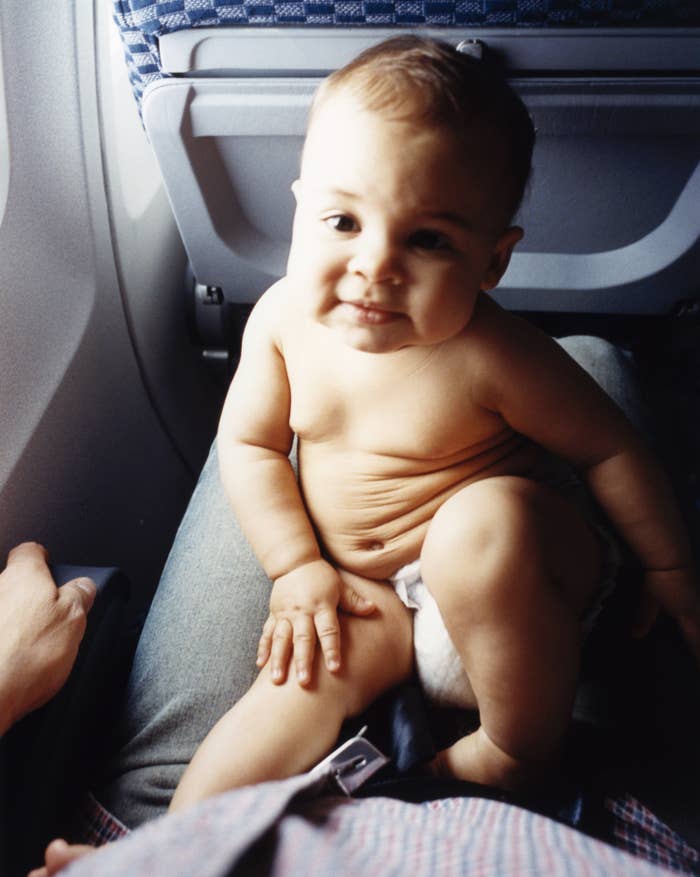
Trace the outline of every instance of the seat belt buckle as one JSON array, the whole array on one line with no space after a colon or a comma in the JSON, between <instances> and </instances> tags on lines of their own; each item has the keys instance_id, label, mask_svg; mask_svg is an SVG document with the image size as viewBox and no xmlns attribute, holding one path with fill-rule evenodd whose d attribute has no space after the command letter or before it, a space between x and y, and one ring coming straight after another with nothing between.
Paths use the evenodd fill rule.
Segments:
<instances>
[{"instance_id":1,"label":"seat belt buckle","mask_svg":"<svg viewBox=\"0 0 700 877\"><path fill-rule=\"evenodd\" d=\"M350 796L363 785L378 771L391 760L363 736L367 729L366 725L356 735L340 745L309 772L310 778L319 779L325 776L328 781L340 789L345 795Z\"/></svg>"}]
</instances>

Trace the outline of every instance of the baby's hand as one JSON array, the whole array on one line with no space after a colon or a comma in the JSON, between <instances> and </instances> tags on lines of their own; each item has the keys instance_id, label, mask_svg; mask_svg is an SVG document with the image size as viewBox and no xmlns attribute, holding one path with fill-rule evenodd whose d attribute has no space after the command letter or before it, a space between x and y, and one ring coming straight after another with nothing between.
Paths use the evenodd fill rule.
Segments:
<instances>
[{"instance_id":1,"label":"baby's hand","mask_svg":"<svg viewBox=\"0 0 700 877\"><path fill-rule=\"evenodd\" d=\"M320 559L297 568L275 580L270 599L270 614L264 625L258 648L257 665L262 668L270 658L272 682L282 684L287 677L289 664L293 657L298 683L303 686L309 686L317 639L319 640L327 669L332 672L339 670L341 665L340 630L337 613L338 606L348 612L358 615L369 615L375 610L375 604L367 600L341 578L333 566L324 560Z\"/></svg>"},{"instance_id":2,"label":"baby's hand","mask_svg":"<svg viewBox=\"0 0 700 877\"><path fill-rule=\"evenodd\" d=\"M681 567L676 569L664 570L647 570L645 577L645 588L648 595L657 600L668 614L675 619L698 662L700 663L700 590L695 574L689 568Z\"/></svg>"}]
</instances>

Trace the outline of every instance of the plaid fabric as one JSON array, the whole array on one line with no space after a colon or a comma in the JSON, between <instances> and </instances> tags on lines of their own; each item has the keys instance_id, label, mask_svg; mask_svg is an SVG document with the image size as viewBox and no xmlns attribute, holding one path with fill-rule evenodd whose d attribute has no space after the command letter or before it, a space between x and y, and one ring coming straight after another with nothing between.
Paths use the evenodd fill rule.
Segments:
<instances>
[{"instance_id":1,"label":"plaid fabric","mask_svg":"<svg viewBox=\"0 0 700 877\"><path fill-rule=\"evenodd\" d=\"M675 871L692 874L700 874L700 853L688 844L676 833L633 797L627 795L618 798L606 800L605 806L613 818L612 830L614 839L617 846L645 859Z\"/></svg>"},{"instance_id":2,"label":"plaid fabric","mask_svg":"<svg viewBox=\"0 0 700 877\"><path fill-rule=\"evenodd\" d=\"M253 826L264 813L276 828L277 852L275 873L286 876L306 874L306 862L313 860L316 874L376 874L474 875L480 877L524 872L542 875L654 875L668 873L700 874L700 854L631 795L606 800L605 807L612 817L611 839L618 850L563 825L520 808L481 798L446 798L417 805L380 797L358 801L328 797L293 802L302 778L294 778L295 787L281 795L286 783L269 783L220 796L206 803L191 826L176 816L177 825L170 835L192 839L197 856L217 842L224 848L229 841L213 825L229 826L227 835L233 837L235 850L218 849L215 859L230 863L233 855L240 856L259 839L261 829L241 845L233 826ZM89 795L83 810L83 831L79 842L101 845L129 834L129 830ZM168 820L152 823L148 830L160 838L165 850ZM143 862L153 861L160 849L152 844ZM89 872L100 876L118 873L125 861L110 870Z\"/></svg>"},{"instance_id":3,"label":"plaid fabric","mask_svg":"<svg viewBox=\"0 0 700 877\"><path fill-rule=\"evenodd\" d=\"M115 841L129 834L129 829L99 803L89 792L84 801L80 812L77 818L79 837L78 842L98 847L110 842Z\"/></svg>"},{"instance_id":4,"label":"plaid fabric","mask_svg":"<svg viewBox=\"0 0 700 877\"><path fill-rule=\"evenodd\" d=\"M695 0L307 0L237 0L115 0L113 16L120 32L132 86L139 106L145 86L165 76L160 63L158 39L165 34L198 27L233 26L312 26L368 26L503 27L700 26L700 4Z\"/></svg>"}]
</instances>

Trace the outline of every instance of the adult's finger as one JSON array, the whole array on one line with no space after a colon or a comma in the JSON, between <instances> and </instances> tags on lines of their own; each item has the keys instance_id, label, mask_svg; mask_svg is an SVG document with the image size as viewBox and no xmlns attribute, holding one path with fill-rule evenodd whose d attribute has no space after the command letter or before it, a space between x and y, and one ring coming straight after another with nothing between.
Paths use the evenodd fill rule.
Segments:
<instances>
[{"instance_id":1,"label":"adult's finger","mask_svg":"<svg viewBox=\"0 0 700 877\"><path fill-rule=\"evenodd\" d=\"M40 868L35 868L26 877L51 877L76 860L96 852L96 848L82 844L69 844L60 838L51 841L44 854L45 865Z\"/></svg>"},{"instance_id":2,"label":"adult's finger","mask_svg":"<svg viewBox=\"0 0 700 877\"><path fill-rule=\"evenodd\" d=\"M59 588L59 602L73 603L79 606L87 614L93 606L96 597L97 589L94 581L86 577L79 577L68 582Z\"/></svg>"},{"instance_id":3,"label":"adult's finger","mask_svg":"<svg viewBox=\"0 0 700 877\"><path fill-rule=\"evenodd\" d=\"M47 567L48 554L44 546L35 542L24 542L10 550L7 560L7 565L26 563Z\"/></svg>"},{"instance_id":4,"label":"adult's finger","mask_svg":"<svg viewBox=\"0 0 700 877\"><path fill-rule=\"evenodd\" d=\"M86 845L80 845L68 844L64 839L56 839L49 844L45 852L45 857L46 869L49 877L58 873L69 864L77 859L82 858L86 855L92 854L96 851L94 847Z\"/></svg>"}]
</instances>

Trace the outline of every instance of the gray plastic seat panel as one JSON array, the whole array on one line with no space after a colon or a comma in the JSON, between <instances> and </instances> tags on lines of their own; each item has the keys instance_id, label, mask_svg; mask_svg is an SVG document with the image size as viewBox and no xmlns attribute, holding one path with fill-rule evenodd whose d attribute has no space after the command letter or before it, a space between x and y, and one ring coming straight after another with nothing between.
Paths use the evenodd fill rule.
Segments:
<instances>
[{"instance_id":1,"label":"gray plastic seat panel","mask_svg":"<svg viewBox=\"0 0 700 877\"><path fill-rule=\"evenodd\" d=\"M478 40L505 57L511 71L569 71L652 72L697 71L700 66L700 28L680 28L503 28L421 27L418 32L458 44L464 40ZM318 73L322 75L345 64L370 45L403 32L396 27L346 28L253 28L215 27L184 30L162 36L159 41L161 66L165 72L180 75L210 75L215 72L245 72L249 75L278 75L287 70L293 75Z\"/></svg>"},{"instance_id":2,"label":"gray plastic seat panel","mask_svg":"<svg viewBox=\"0 0 700 877\"><path fill-rule=\"evenodd\" d=\"M518 219L527 231L495 296L514 309L611 313L660 313L670 311L678 301L697 296L700 261L700 35L699 29L649 31L473 31L453 29L426 31L453 41L476 36L504 55L510 67L522 70L512 81L531 111L538 133L532 184ZM143 115L197 282L220 288L228 301L252 302L285 270L294 206L290 186L297 174L309 103L322 75L373 43L397 32L393 29L270 29L200 28L161 36L160 45L164 66L175 74L151 84L144 94ZM664 75L649 73L649 64L665 68ZM594 75L590 68L618 71ZM542 75L547 68L561 72Z\"/></svg>"},{"instance_id":3,"label":"gray plastic seat panel","mask_svg":"<svg viewBox=\"0 0 700 877\"><path fill-rule=\"evenodd\" d=\"M144 96L144 123L160 165L168 194L197 282L221 288L228 301L252 302L285 271L294 204L290 186L297 174L309 103L317 82L311 81L163 80L148 88Z\"/></svg>"},{"instance_id":4,"label":"gray plastic seat panel","mask_svg":"<svg viewBox=\"0 0 700 877\"><path fill-rule=\"evenodd\" d=\"M533 180L519 218L527 233L494 297L513 309L637 314L670 312L678 301L696 296L700 271L700 76L517 76L512 80L530 109L538 131ZM193 75L171 77L152 84L144 94L144 121L161 168L169 196L198 283L220 288L228 301L253 302L285 269L294 205L289 185L296 178L308 107L320 76L253 76L251 68L234 75L222 69L216 77ZM268 34L262 58L253 50L257 44L248 30L236 43L253 47L247 57L236 55L237 64L290 65L293 54L311 70L328 63L328 47L316 36L300 42ZM162 40L163 57L170 58L168 46L186 36L202 47L210 38L220 46L232 44L224 28L207 37L204 31L170 34ZM362 35L342 33L331 45L358 48L357 40L371 38L366 31ZM224 55L215 55L217 64L226 64Z\"/></svg>"}]
</instances>

